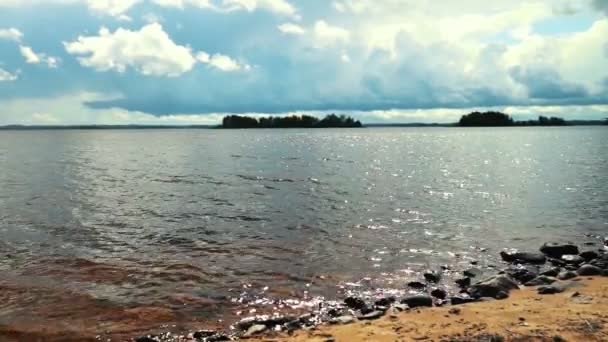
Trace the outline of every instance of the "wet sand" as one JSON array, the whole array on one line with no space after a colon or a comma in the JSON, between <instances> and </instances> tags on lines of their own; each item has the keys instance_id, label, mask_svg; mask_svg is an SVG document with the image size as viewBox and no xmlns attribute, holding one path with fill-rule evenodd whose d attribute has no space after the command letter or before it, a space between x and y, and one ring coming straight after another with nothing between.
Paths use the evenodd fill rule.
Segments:
<instances>
[{"instance_id":1,"label":"wet sand","mask_svg":"<svg viewBox=\"0 0 608 342\"><path fill-rule=\"evenodd\" d=\"M585 278L576 278L575 285L562 293L551 295L539 295L533 287L512 291L508 299L415 310L387 315L377 320L337 326L321 326L314 330L296 332L291 336L278 334L265 336L251 341L289 341L293 342L308 341L316 342L343 341L347 342L368 341L554 341L608 341L608 277Z\"/></svg>"}]
</instances>

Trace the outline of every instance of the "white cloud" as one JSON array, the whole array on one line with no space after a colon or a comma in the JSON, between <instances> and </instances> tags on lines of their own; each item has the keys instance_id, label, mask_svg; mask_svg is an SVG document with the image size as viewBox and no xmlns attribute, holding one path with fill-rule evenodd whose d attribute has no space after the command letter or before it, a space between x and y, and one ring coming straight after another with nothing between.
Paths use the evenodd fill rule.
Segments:
<instances>
[{"instance_id":1,"label":"white cloud","mask_svg":"<svg viewBox=\"0 0 608 342\"><path fill-rule=\"evenodd\" d=\"M229 72L234 71L245 70L249 70L250 66L246 64L241 64L236 61L230 57L225 55L219 54L210 55L205 52L198 52L196 56L197 60L204 64L207 64L213 67L223 71Z\"/></svg>"},{"instance_id":2,"label":"white cloud","mask_svg":"<svg viewBox=\"0 0 608 342\"><path fill-rule=\"evenodd\" d=\"M37 64L44 63L50 68L57 68L59 61L58 57L49 56L43 53L38 53L34 52L32 48L24 45L20 45L19 47L21 55L25 58L26 63L31 64Z\"/></svg>"},{"instance_id":3,"label":"white cloud","mask_svg":"<svg viewBox=\"0 0 608 342\"><path fill-rule=\"evenodd\" d=\"M143 27L138 31L131 31L127 29L120 28L111 33L106 27L101 28L97 36L81 36L74 42L63 42L67 52L73 55L77 55L81 65L100 71L114 70L121 73L130 67L145 75L175 77L191 70L196 62L189 47L178 45L171 40L160 24L152 23Z\"/></svg>"},{"instance_id":4,"label":"white cloud","mask_svg":"<svg viewBox=\"0 0 608 342\"><path fill-rule=\"evenodd\" d=\"M271 12L283 15L290 16L296 16L297 12L296 8L286 0L223 0L223 4L225 5L228 10L235 9L244 9L251 12L259 8L267 10Z\"/></svg>"},{"instance_id":5,"label":"white cloud","mask_svg":"<svg viewBox=\"0 0 608 342\"><path fill-rule=\"evenodd\" d=\"M11 73L1 68L0 69L0 82L16 81L18 78L18 74L16 73Z\"/></svg>"},{"instance_id":6,"label":"white cloud","mask_svg":"<svg viewBox=\"0 0 608 342\"><path fill-rule=\"evenodd\" d=\"M126 15L127 11L136 4L143 0L85 0L90 10L96 13L107 15L129 20L129 19Z\"/></svg>"},{"instance_id":7,"label":"white cloud","mask_svg":"<svg viewBox=\"0 0 608 342\"><path fill-rule=\"evenodd\" d=\"M349 31L343 28L327 24L324 20L320 20L315 23L314 28L314 33L316 42L322 46L332 45L336 43L345 43L349 41L350 37Z\"/></svg>"},{"instance_id":8,"label":"white cloud","mask_svg":"<svg viewBox=\"0 0 608 342\"><path fill-rule=\"evenodd\" d=\"M23 33L18 30L19 29L13 28L9 28L7 29L0 29L0 39L2 39L11 40L16 42L20 42L22 37L23 37Z\"/></svg>"},{"instance_id":9,"label":"white cloud","mask_svg":"<svg viewBox=\"0 0 608 342\"><path fill-rule=\"evenodd\" d=\"M287 34L300 35L304 34L306 32L305 29L298 25L293 23L284 23L282 24L277 26L278 30L283 33Z\"/></svg>"}]
</instances>

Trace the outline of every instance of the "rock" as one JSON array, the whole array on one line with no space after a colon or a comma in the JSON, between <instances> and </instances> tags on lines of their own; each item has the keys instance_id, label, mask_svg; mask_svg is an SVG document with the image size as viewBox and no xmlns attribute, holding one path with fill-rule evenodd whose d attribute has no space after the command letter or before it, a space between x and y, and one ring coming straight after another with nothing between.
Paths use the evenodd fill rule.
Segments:
<instances>
[{"instance_id":1,"label":"rock","mask_svg":"<svg viewBox=\"0 0 608 342\"><path fill-rule=\"evenodd\" d=\"M353 309L354 310L360 310L365 307L366 307L366 303L361 299L356 297L347 297L344 301L345 305L349 308Z\"/></svg>"},{"instance_id":2,"label":"rock","mask_svg":"<svg viewBox=\"0 0 608 342\"><path fill-rule=\"evenodd\" d=\"M501 251L500 254L502 259L507 262L514 263L522 263L539 264L543 264L547 261L545 255L539 253L519 252L511 252Z\"/></svg>"},{"instance_id":3,"label":"rock","mask_svg":"<svg viewBox=\"0 0 608 342\"><path fill-rule=\"evenodd\" d=\"M550 257L559 259L564 255L574 255L579 254L578 246L568 243L564 244L556 243L546 243L539 249L542 253Z\"/></svg>"},{"instance_id":4,"label":"rock","mask_svg":"<svg viewBox=\"0 0 608 342\"><path fill-rule=\"evenodd\" d=\"M541 275L552 277L557 277L560 272L561 269L559 267L555 267L541 273Z\"/></svg>"},{"instance_id":5,"label":"rock","mask_svg":"<svg viewBox=\"0 0 608 342\"><path fill-rule=\"evenodd\" d=\"M459 315L461 313L461 309L457 308L452 308L447 312L450 314L455 315Z\"/></svg>"},{"instance_id":6,"label":"rock","mask_svg":"<svg viewBox=\"0 0 608 342\"><path fill-rule=\"evenodd\" d=\"M578 255L570 254L566 254L561 257L561 261L562 260L568 264L574 265L578 265L584 262L585 260L584 258Z\"/></svg>"},{"instance_id":7,"label":"rock","mask_svg":"<svg viewBox=\"0 0 608 342\"><path fill-rule=\"evenodd\" d=\"M587 264L584 265L583 265L577 270L577 274L581 276L592 276L599 275L602 273L602 269L599 268L599 267Z\"/></svg>"},{"instance_id":8,"label":"rock","mask_svg":"<svg viewBox=\"0 0 608 342\"><path fill-rule=\"evenodd\" d=\"M479 276L482 274L482 271L477 268L472 268L467 270L466 270L463 272L464 276L472 278Z\"/></svg>"},{"instance_id":9,"label":"rock","mask_svg":"<svg viewBox=\"0 0 608 342\"><path fill-rule=\"evenodd\" d=\"M608 276L608 270L607 269L603 269L605 270L602 270L602 274L600 275L604 276Z\"/></svg>"},{"instance_id":10,"label":"rock","mask_svg":"<svg viewBox=\"0 0 608 342\"><path fill-rule=\"evenodd\" d=\"M408 306L404 304L394 304L392 307L398 311L404 311L410 308L408 307L410 306Z\"/></svg>"},{"instance_id":11,"label":"rock","mask_svg":"<svg viewBox=\"0 0 608 342\"><path fill-rule=\"evenodd\" d=\"M135 338L135 342L159 342L159 340L155 338L148 336L142 336L144 337L140 337L136 339Z\"/></svg>"},{"instance_id":12,"label":"rock","mask_svg":"<svg viewBox=\"0 0 608 342\"><path fill-rule=\"evenodd\" d=\"M377 306L382 306L387 307L396 302L396 298L391 296L392 297L386 297L376 300L374 304Z\"/></svg>"},{"instance_id":13,"label":"rock","mask_svg":"<svg viewBox=\"0 0 608 342\"><path fill-rule=\"evenodd\" d=\"M464 297L457 296L449 298L452 305L459 305L474 302L474 299L468 297Z\"/></svg>"},{"instance_id":14,"label":"rock","mask_svg":"<svg viewBox=\"0 0 608 342\"><path fill-rule=\"evenodd\" d=\"M431 291L431 296L432 296L439 299L445 299L447 296L447 292L443 289L438 288Z\"/></svg>"},{"instance_id":15,"label":"rock","mask_svg":"<svg viewBox=\"0 0 608 342\"><path fill-rule=\"evenodd\" d=\"M232 339L228 336L223 334L217 334L212 336L211 336L204 339L205 342L220 342L229 341Z\"/></svg>"},{"instance_id":16,"label":"rock","mask_svg":"<svg viewBox=\"0 0 608 342\"><path fill-rule=\"evenodd\" d=\"M339 324L344 325L354 323L356 319L353 316L349 315L345 315L343 316L337 317L331 320L330 319L330 324Z\"/></svg>"},{"instance_id":17,"label":"rock","mask_svg":"<svg viewBox=\"0 0 608 342\"><path fill-rule=\"evenodd\" d=\"M377 311L373 311L364 315L358 316L358 319L361 320L374 320L379 318L383 316L384 315L384 311L383 311L375 310Z\"/></svg>"},{"instance_id":18,"label":"rock","mask_svg":"<svg viewBox=\"0 0 608 342\"><path fill-rule=\"evenodd\" d=\"M331 317L338 317L343 315L344 311L344 310L337 308L332 308L327 311L327 315Z\"/></svg>"},{"instance_id":19,"label":"rock","mask_svg":"<svg viewBox=\"0 0 608 342\"><path fill-rule=\"evenodd\" d=\"M563 267L568 264L564 261L560 259L550 258L548 258L549 263L556 267Z\"/></svg>"},{"instance_id":20,"label":"rock","mask_svg":"<svg viewBox=\"0 0 608 342\"><path fill-rule=\"evenodd\" d=\"M557 277L560 280L568 280L574 278L578 276L577 273L570 271L565 271L560 273L559 273Z\"/></svg>"},{"instance_id":21,"label":"rock","mask_svg":"<svg viewBox=\"0 0 608 342\"><path fill-rule=\"evenodd\" d=\"M495 296L494 298L490 297L489 296L490 301L492 299L496 299L500 300L505 299L509 297L509 294L507 292L503 291L499 291ZM486 297L484 297L486 302L487 300L488 302L488 298Z\"/></svg>"},{"instance_id":22,"label":"rock","mask_svg":"<svg viewBox=\"0 0 608 342\"><path fill-rule=\"evenodd\" d=\"M460 287L463 288L467 288L471 283L471 278L467 277L465 278L459 278L455 279L455 283Z\"/></svg>"},{"instance_id":23,"label":"rock","mask_svg":"<svg viewBox=\"0 0 608 342\"><path fill-rule=\"evenodd\" d=\"M433 303L432 297L423 295L419 295L417 296L413 296L405 298L401 300L401 304L407 304L409 308L422 307L432 307Z\"/></svg>"},{"instance_id":24,"label":"rock","mask_svg":"<svg viewBox=\"0 0 608 342\"><path fill-rule=\"evenodd\" d=\"M540 286L537 291L538 291L538 294L554 294L563 292L563 289L559 287L550 285L546 285L548 286Z\"/></svg>"},{"instance_id":25,"label":"rock","mask_svg":"<svg viewBox=\"0 0 608 342\"><path fill-rule=\"evenodd\" d=\"M203 331L198 331L193 334L193 336L194 338L199 340L201 339L210 337L215 335L216 333L215 331L211 330L201 330Z\"/></svg>"},{"instance_id":26,"label":"rock","mask_svg":"<svg viewBox=\"0 0 608 342\"><path fill-rule=\"evenodd\" d=\"M516 280L522 283L524 283L536 278L538 276L537 273L530 270L526 268L510 268L505 271L507 275Z\"/></svg>"},{"instance_id":27,"label":"rock","mask_svg":"<svg viewBox=\"0 0 608 342\"><path fill-rule=\"evenodd\" d=\"M473 285L468 289L468 293L474 298L487 297L497 298L497 297L501 291L508 294L510 290L517 289L519 288L517 284L514 280L507 276L503 275L499 275L480 282Z\"/></svg>"},{"instance_id":28,"label":"rock","mask_svg":"<svg viewBox=\"0 0 608 342\"><path fill-rule=\"evenodd\" d=\"M540 276L523 284L526 286L532 286L549 285L555 282L556 280L555 278L551 277L544 276Z\"/></svg>"},{"instance_id":29,"label":"rock","mask_svg":"<svg viewBox=\"0 0 608 342\"><path fill-rule=\"evenodd\" d=\"M599 257L599 255L597 252L593 251L586 251L582 252L578 255L580 256L588 262L595 259Z\"/></svg>"},{"instance_id":30,"label":"rock","mask_svg":"<svg viewBox=\"0 0 608 342\"><path fill-rule=\"evenodd\" d=\"M413 281L411 282L407 283L408 287L415 289L423 289L427 286L425 284L417 281Z\"/></svg>"},{"instance_id":31,"label":"rock","mask_svg":"<svg viewBox=\"0 0 608 342\"><path fill-rule=\"evenodd\" d=\"M258 324L254 324L256 325L253 325L247 330L243 336L244 337L246 338L249 337L259 334L267 330L268 329L266 325Z\"/></svg>"},{"instance_id":32,"label":"rock","mask_svg":"<svg viewBox=\"0 0 608 342\"><path fill-rule=\"evenodd\" d=\"M374 311L375 311L374 308L370 307L366 305L366 306L362 307L364 308L359 309L360 314L365 315Z\"/></svg>"},{"instance_id":33,"label":"rock","mask_svg":"<svg viewBox=\"0 0 608 342\"><path fill-rule=\"evenodd\" d=\"M441 274L433 271L431 271L424 273L424 277L428 282L437 283L441 280Z\"/></svg>"}]
</instances>

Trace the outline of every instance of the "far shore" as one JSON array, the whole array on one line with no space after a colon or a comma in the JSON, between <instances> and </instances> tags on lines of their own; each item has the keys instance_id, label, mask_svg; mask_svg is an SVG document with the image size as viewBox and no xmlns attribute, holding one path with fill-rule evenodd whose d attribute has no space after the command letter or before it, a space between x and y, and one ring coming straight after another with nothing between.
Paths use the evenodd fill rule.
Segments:
<instances>
[{"instance_id":1,"label":"far shore","mask_svg":"<svg viewBox=\"0 0 608 342\"><path fill-rule=\"evenodd\" d=\"M314 342L414 341L439 341L470 342L528 341L608 341L608 277L581 277L573 280L573 286L561 293L550 295L539 295L536 288L528 287L512 291L509 298L502 300L494 300L451 306L417 309L387 315L375 321L360 321L347 325L324 325L308 331L298 331L291 335L276 333L249 340L253 342L271 341Z\"/></svg>"}]
</instances>

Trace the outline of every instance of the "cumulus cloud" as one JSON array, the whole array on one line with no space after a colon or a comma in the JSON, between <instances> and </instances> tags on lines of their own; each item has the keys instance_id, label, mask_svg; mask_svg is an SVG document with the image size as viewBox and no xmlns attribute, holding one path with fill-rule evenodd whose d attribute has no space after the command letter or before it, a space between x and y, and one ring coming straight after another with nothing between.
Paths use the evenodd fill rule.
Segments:
<instances>
[{"instance_id":1,"label":"cumulus cloud","mask_svg":"<svg viewBox=\"0 0 608 342\"><path fill-rule=\"evenodd\" d=\"M208 53L204 52L197 52L196 59L202 63L223 71L229 72L234 71L245 70L249 70L250 66L246 64L241 64L235 60L228 56L220 54L209 55Z\"/></svg>"},{"instance_id":2,"label":"cumulus cloud","mask_svg":"<svg viewBox=\"0 0 608 342\"><path fill-rule=\"evenodd\" d=\"M86 5L91 12L102 15L106 15L116 17L120 19L130 19L126 14L133 6L143 1L144 0L0 0L0 7L37 6L35 5L50 4L62 5L71 4L76 4L81 3Z\"/></svg>"},{"instance_id":3,"label":"cumulus cloud","mask_svg":"<svg viewBox=\"0 0 608 342\"><path fill-rule=\"evenodd\" d=\"M121 73L130 67L145 75L175 77L191 70L196 62L189 47L179 45L173 42L159 23L151 23L136 31L120 28L113 32L104 27L100 29L97 36L79 36L77 40L72 42L64 42L65 49L69 53L77 56L81 65L100 71L114 70Z\"/></svg>"},{"instance_id":4,"label":"cumulus cloud","mask_svg":"<svg viewBox=\"0 0 608 342\"><path fill-rule=\"evenodd\" d=\"M305 33L305 29L298 25L293 23L284 23L277 26L278 30L283 33L286 34L301 35Z\"/></svg>"},{"instance_id":5,"label":"cumulus cloud","mask_svg":"<svg viewBox=\"0 0 608 342\"><path fill-rule=\"evenodd\" d=\"M594 8L598 10L603 12L604 14L608 16L608 0L593 0L593 2L592 3Z\"/></svg>"},{"instance_id":6,"label":"cumulus cloud","mask_svg":"<svg viewBox=\"0 0 608 342\"><path fill-rule=\"evenodd\" d=\"M38 53L34 52L32 48L24 45L20 45L19 48L21 55L25 58L26 63L31 64L38 64L42 63L46 64L50 68L57 68L59 61L58 57L49 56L43 53Z\"/></svg>"},{"instance_id":7,"label":"cumulus cloud","mask_svg":"<svg viewBox=\"0 0 608 342\"><path fill-rule=\"evenodd\" d=\"M0 29L0 39L4 39L13 41L18 42L20 42L23 36L22 32L15 28L10 28L6 29Z\"/></svg>"},{"instance_id":8,"label":"cumulus cloud","mask_svg":"<svg viewBox=\"0 0 608 342\"><path fill-rule=\"evenodd\" d=\"M4 82L15 81L19 78L18 77L17 73L11 73L1 68L0 69L0 82Z\"/></svg>"},{"instance_id":9,"label":"cumulus cloud","mask_svg":"<svg viewBox=\"0 0 608 342\"><path fill-rule=\"evenodd\" d=\"M510 69L510 75L518 82L526 87L529 96L534 99L556 99L579 98L587 96L588 92L583 86L575 83L566 81L554 70L543 67L523 67L517 66Z\"/></svg>"},{"instance_id":10,"label":"cumulus cloud","mask_svg":"<svg viewBox=\"0 0 608 342\"><path fill-rule=\"evenodd\" d=\"M297 9L289 2L285 0L223 0L219 5L209 0L151 0L156 4L160 6L179 8L182 9L187 6L191 6L201 8L212 9L221 12L244 11L252 12L259 9L267 10L267 11L281 15L297 17Z\"/></svg>"},{"instance_id":11,"label":"cumulus cloud","mask_svg":"<svg viewBox=\"0 0 608 342\"><path fill-rule=\"evenodd\" d=\"M323 20L320 20L315 23L314 28L314 35L317 43L322 46L327 46L338 43L345 43L349 41L350 37L350 33L345 29L341 27L329 25L328 23Z\"/></svg>"}]
</instances>

